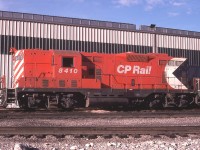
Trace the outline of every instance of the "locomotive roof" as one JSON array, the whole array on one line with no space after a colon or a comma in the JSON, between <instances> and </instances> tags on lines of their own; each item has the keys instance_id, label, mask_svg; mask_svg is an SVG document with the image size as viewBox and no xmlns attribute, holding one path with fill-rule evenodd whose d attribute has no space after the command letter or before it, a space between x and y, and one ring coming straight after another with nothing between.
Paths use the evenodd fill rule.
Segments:
<instances>
[{"instance_id":1,"label":"locomotive roof","mask_svg":"<svg viewBox=\"0 0 200 150\"><path fill-rule=\"evenodd\" d=\"M56 50L50 49L50 50L34 49L20 49L23 50L39 51L43 50L41 51L50 51L56 54L68 54L80 56L83 55L93 56L95 53L95 56L111 55L114 55L128 58L129 56L129 58L134 56L135 58L135 56L142 57L147 57L151 59L155 58L156 57L172 57L167 54L159 53L150 53L144 54L132 52L127 52L115 54L100 53L94 52L90 53L92 52L82 52L71 50Z\"/></svg>"},{"instance_id":2,"label":"locomotive roof","mask_svg":"<svg viewBox=\"0 0 200 150\"><path fill-rule=\"evenodd\" d=\"M49 50L51 51L55 54L67 54L74 55L81 56L81 55L79 51L67 50Z\"/></svg>"}]
</instances>

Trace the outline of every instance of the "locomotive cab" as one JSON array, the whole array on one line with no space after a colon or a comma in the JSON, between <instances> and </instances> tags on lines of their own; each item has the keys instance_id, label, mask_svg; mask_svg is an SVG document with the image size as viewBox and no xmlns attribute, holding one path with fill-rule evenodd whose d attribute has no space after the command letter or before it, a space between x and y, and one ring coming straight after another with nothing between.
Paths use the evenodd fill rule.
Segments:
<instances>
[{"instance_id":1,"label":"locomotive cab","mask_svg":"<svg viewBox=\"0 0 200 150\"><path fill-rule=\"evenodd\" d=\"M71 108L77 104L85 105L85 92L88 89L100 89L100 81L95 79L96 75L89 70L89 76L83 78L84 75L83 70L84 67L82 63L82 56L79 52L71 51L66 51L52 50L48 51L34 50L21 50L16 52L13 56L14 64L14 87L17 91L18 95L17 95L19 103L22 107L36 107L40 105L43 105L48 108L53 104L65 108ZM92 69L96 68L94 64ZM87 67L91 67L89 64Z\"/></svg>"},{"instance_id":2,"label":"locomotive cab","mask_svg":"<svg viewBox=\"0 0 200 150\"><path fill-rule=\"evenodd\" d=\"M56 87L57 88L62 88L75 89L80 88L78 89L87 88L94 88L99 89L100 87L100 83L97 79L96 81L96 76L95 71L96 67L93 63L89 62L88 64L84 64L84 60L83 62L84 57L81 54L81 53L73 51L54 51L52 57L53 61L52 59L53 79L54 77L57 81L59 78L59 83L65 82L65 86L62 87L61 84Z\"/></svg>"}]
</instances>

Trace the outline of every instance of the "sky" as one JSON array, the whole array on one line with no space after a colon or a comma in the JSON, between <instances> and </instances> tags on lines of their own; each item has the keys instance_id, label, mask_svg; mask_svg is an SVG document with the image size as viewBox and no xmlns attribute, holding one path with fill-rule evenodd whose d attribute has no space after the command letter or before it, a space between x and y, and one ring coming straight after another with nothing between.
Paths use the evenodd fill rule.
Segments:
<instances>
[{"instance_id":1,"label":"sky","mask_svg":"<svg viewBox=\"0 0 200 150\"><path fill-rule=\"evenodd\" d=\"M138 29L140 25L145 25L156 24L156 26L161 27L177 29L185 30L196 31L200 32L200 0L0 0L0 10L5 11L19 12L57 16L69 17L85 19L89 19L107 21L129 23L138 25L137 26Z\"/></svg>"}]
</instances>

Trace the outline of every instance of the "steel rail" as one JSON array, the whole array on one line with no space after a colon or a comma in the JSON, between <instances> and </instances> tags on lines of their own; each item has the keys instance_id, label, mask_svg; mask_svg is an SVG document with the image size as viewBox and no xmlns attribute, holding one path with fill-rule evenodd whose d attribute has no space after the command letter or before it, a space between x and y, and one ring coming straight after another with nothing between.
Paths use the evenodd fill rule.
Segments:
<instances>
[{"instance_id":1,"label":"steel rail","mask_svg":"<svg viewBox=\"0 0 200 150\"><path fill-rule=\"evenodd\" d=\"M0 127L0 135L161 135L180 134L200 134L200 126L167 126L165 127Z\"/></svg>"},{"instance_id":2,"label":"steel rail","mask_svg":"<svg viewBox=\"0 0 200 150\"><path fill-rule=\"evenodd\" d=\"M102 113L82 112L15 112L11 111L13 112L1 112L0 115L0 120L3 119L28 119L32 118L37 119L49 119L53 118L60 119L72 119L91 118L110 119L124 118L122 119L129 118L131 119L136 118L175 118L180 117L178 118L191 117L200 117L200 111L184 111L176 112L178 111L162 112L118 112L110 112Z\"/></svg>"}]
</instances>

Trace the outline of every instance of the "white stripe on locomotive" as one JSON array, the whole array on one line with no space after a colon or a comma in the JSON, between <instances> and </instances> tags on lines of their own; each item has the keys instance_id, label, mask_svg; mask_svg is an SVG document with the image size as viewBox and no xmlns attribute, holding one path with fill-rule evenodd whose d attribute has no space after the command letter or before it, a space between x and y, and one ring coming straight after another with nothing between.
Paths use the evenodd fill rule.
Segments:
<instances>
[{"instance_id":1,"label":"white stripe on locomotive","mask_svg":"<svg viewBox=\"0 0 200 150\"><path fill-rule=\"evenodd\" d=\"M20 69L24 64L24 58L19 64L15 70L14 68L14 76L17 74Z\"/></svg>"},{"instance_id":2,"label":"white stripe on locomotive","mask_svg":"<svg viewBox=\"0 0 200 150\"><path fill-rule=\"evenodd\" d=\"M22 77L24 70L24 68L22 68L15 78L15 82L20 78L18 77Z\"/></svg>"},{"instance_id":3,"label":"white stripe on locomotive","mask_svg":"<svg viewBox=\"0 0 200 150\"><path fill-rule=\"evenodd\" d=\"M22 60L18 60L16 61L15 59L14 65L13 69L14 67L13 77L14 75L14 82L13 87L16 88L19 86L18 80L19 78L24 76L23 72L24 74L24 57ZM16 52L15 57L16 57L24 54L22 53L25 52L21 50Z\"/></svg>"},{"instance_id":4,"label":"white stripe on locomotive","mask_svg":"<svg viewBox=\"0 0 200 150\"><path fill-rule=\"evenodd\" d=\"M16 58L18 55L23 54L23 51L17 51L15 55ZM16 68L17 64L20 64L18 63L20 62L15 60L14 67L13 66L14 70Z\"/></svg>"}]
</instances>

